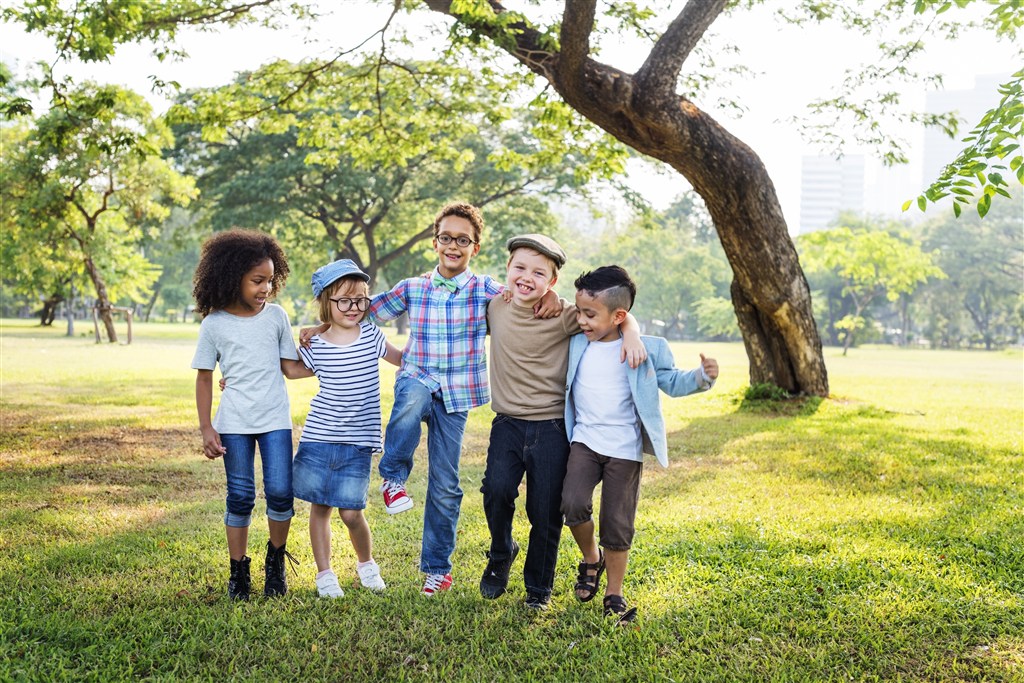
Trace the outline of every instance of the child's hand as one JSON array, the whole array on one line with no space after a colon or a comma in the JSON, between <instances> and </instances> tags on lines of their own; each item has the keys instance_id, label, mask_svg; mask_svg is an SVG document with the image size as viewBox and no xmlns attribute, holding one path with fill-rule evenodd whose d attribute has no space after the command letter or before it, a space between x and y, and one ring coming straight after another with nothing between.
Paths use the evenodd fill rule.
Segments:
<instances>
[{"instance_id":1,"label":"child's hand","mask_svg":"<svg viewBox=\"0 0 1024 683\"><path fill-rule=\"evenodd\" d=\"M563 306L558 296L553 290L549 290L534 307L534 314L536 318L547 319L556 317L561 314L563 310Z\"/></svg>"},{"instance_id":2,"label":"child's hand","mask_svg":"<svg viewBox=\"0 0 1024 683\"><path fill-rule=\"evenodd\" d=\"M635 369L641 365L648 357L646 346L642 342L639 335L632 333L623 334L623 341L620 353L620 362L627 362L630 368Z\"/></svg>"},{"instance_id":3,"label":"child's hand","mask_svg":"<svg viewBox=\"0 0 1024 683\"><path fill-rule=\"evenodd\" d=\"M705 354L700 354L702 368L707 377L712 381L716 380L719 374L719 367L717 361L713 358L708 358L703 355Z\"/></svg>"},{"instance_id":4,"label":"child's hand","mask_svg":"<svg viewBox=\"0 0 1024 683\"><path fill-rule=\"evenodd\" d=\"M505 287L502 292L501 296L503 300L506 304L511 302L513 299L513 294L511 288Z\"/></svg>"},{"instance_id":5,"label":"child's hand","mask_svg":"<svg viewBox=\"0 0 1024 683\"><path fill-rule=\"evenodd\" d=\"M205 427L201 429L203 441L203 448L205 457L212 460L222 456L226 453L226 448L221 444L220 435L211 427Z\"/></svg>"},{"instance_id":6,"label":"child's hand","mask_svg":"<svg viewBox=\"0 0 1024 683\"><path fill-rule=\"evenodd\" d=\"M310 348L310 339L314 336L326 332L330 327L328 324L324 323L319 326L308 328L301 328L299 334L299 345L304 348Z\"/></svg>"},{"instance_id":7,"label":"child's hand","mask_svg":"<svg viewBox=\"0 0 1024 683\"><path fill-rule=\"evenodd\" d=\"M222 376L218 383L219 389L223 392L226 387L227 383L226 382L226 378Z\"/></svg>"}]
</instances>

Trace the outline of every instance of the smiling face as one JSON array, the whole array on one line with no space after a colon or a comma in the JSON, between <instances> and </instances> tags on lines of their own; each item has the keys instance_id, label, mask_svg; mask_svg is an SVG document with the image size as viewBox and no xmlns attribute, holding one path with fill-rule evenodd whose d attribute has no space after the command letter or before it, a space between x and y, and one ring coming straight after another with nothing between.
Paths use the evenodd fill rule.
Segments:
<instances>
[{"instance_id":1,"label":"smiling face","mask_svg":"<svg viewBox=\"0 0 1024 683\"><path fill-rule=\"evenodd\" d=\"M453 278L466 270L472 257L479 252L480 246L472 223L464 217L453 215L448 215L441 219L438 225L437 236L447 235L452 238L448 245L441 244L436 237L433 241L433 246L438 258L440 275L446 278ZM458 246L457 241L461 237L472 241L465 247Z\"/></svg>"},{"instance_id":2,"label":"smiling face","mask_svg":"<svg viewBox=\"0 0 1024 683\"><path fill-rule=\"evenodd\" d=\"M330 321L332 326L346 330L356 329L367 314L365 310L358 310L358 300L368 298L368 287L367 283L358 278L345 277L340 280L322 293L320 297L328 297L328 302L330 313ZM344 311L340 310L338 299L343 306L348 309Z\"/></svg>"},{"instance_id":3,"label":"smiling face","mask_svg":"<svg viewBox=\"0 0 1024 683\"><path fill-rule=\"evenodd\" d=\"M623 307L610 310L601 292L595 296L584 290L578 290L576 294L577 320L583 333L590 342L607 342L614 341L620 337L619 326L626 319L627 312Z\"/></svg>"},{"instance_id":4,"label":"smiling face","mask_svg":"<svg viewBox=\"0 0 1024 683\"><path fill-rule=\"evenodd\" d=\"M522 306L531 307L543 297L557 281L554 265L551 259L532 249L522 247L517 249L511 254L507 268L507 285L513 295L513 302Z\"/></svg>"},{"instance_id":5,"label":"smiling face","mask_svg":"<svg viewBox=\"0 0 1024 683\"><path fill-rule=\"evenodd\" d=\"M236 308L230 312L242 315L254 315L263 309L273 289L274 261L268 257L246 272L241 279L239 290L239 297Z\"/></svg>"}]
</instances>

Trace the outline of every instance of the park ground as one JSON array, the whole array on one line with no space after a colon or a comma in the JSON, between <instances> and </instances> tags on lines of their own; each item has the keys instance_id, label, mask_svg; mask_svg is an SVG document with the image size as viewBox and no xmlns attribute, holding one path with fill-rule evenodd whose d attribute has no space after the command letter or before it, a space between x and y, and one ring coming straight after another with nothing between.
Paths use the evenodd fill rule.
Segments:
<instances>
[{"instance_id":1,"label":"park ground","mask_svg":"<svg viewBox=\"0 0 1024 683\"><path fill-rule=\"evenodd\" d=\"M617 628L601 617L599 601L578 604L571 591L578 556L569 533L563 535L553 604L541 614L523 608L522 555L513 568L510 594L485 602L476 589L488 540L479 491L491 414L486 407L472 412L464 446L462 484L465 494L451 591L429 600L420 596L417 565L426 469L421 457L410 482L414 511L389 518L374 494L367 512L388 590L380 596L358 588L351 549L340 521L335 522L334 562L347 595L334 603L316 598L304 503L298 502L288 548L301 563L285 598L231 605L224 596L227 564L223 530L223 469L202 457L193 403L195 325L137 325L131 346L94 344L91 331L72 339L28 321L4 320L0 339L0 680L216 680L839 681L1024 681L1024 358L1020 349L992 353L863 348L825 351L833 395L828 400L746 401L747 365L741 344L672 343L678 366L695 367L700 352L719 358L723 375L711 393L664 401L672 464L666 471L648 460L626 593L641 614L634 626ZM307 380L289 383L294 419L300 425L317 383ZM266 526L254 523L249 552L261 570ZM392 368L382 365L385 417L390 409ZM514 533L525 544L528 525L521 511Z\"/></svg>"}]
</instances>

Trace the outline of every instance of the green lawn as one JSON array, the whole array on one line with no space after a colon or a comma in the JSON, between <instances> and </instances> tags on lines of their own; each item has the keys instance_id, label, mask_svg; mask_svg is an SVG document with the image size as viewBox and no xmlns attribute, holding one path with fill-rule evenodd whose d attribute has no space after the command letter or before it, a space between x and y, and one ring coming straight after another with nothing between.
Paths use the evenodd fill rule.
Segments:
<instances>
[{"instance_id":1,"label":"green lawn","mask_svg":"<svg viewBox=\"0 0 1024 683\"><path fill-rule=\"evenodd\" d=\"M522 607L521 556L514 567L510 594L494 602L481 599L477 587L488 539L479 493L490 414L486 408L471 413L463 460L463 504L452 591L429 601L419 596L418 555L426 468L422 457L411 480L414 511L389 518L374 495L367 512L388 591L379 596L357 588L353 555L341 522L335 522L335 566L348 593L335 603L316 599L304 504L299 502L288 549L302 562L285 598L232 605L223 597L227 563L223 529L223 469L202 457L193 406L192 354L197 325L137 325L132 346L96 345L82 321L73 339L24 321L3 320L0 336L0 680L226 679L263 680L404 680L1024 681L1024 359L1020 350L992 353L867 348L826 352L833 398L781 404L743 402L747 361L739 344L672 344L680 367L693 367L700 351L719 359L723 375L710 394L663 401L670 432L671 468L647 464L626 593L641 615L634 627L616 629L600 616L600 603L576 603L571 588L578 558L570 534L564 534L552 609L537 615ZM294 418L301 423L316 380L289 382ZM253 525L250 553L261 570L266 525ZM516 537L524 545L528 523L520 511Z\"/></svg>"}]
</instances>

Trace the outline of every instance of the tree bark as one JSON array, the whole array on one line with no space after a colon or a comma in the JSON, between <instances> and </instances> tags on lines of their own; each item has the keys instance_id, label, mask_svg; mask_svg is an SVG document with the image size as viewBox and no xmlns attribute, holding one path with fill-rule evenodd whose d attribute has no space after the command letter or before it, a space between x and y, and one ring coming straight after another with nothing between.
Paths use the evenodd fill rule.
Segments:
<instances>
[{"instance_id":1,"label":"tree bark","mask_svg":"<svg viewBox=\"0 0 1024 683\"><path fill-rule=\"evenodd\" d=\"M96 304L100 318L103 323L109 343L114 343L118 342L116 329L114 325L110 302L105 283L102 276L90 255L85 255L84 260L85 268L96 290Z\"/></svg>"},{"instance_id":2,"label":"tree bark","mask_svg":"<svg viewBox=\"0 0 1024 683\"><path fill-rule=\"evenodd\" d=\"M726 0L690 0L654 46L646 62L634 76L589 58L589 40L594 18L594 0L568 0L562 23L560 52L551 52L536 30L520 22L514 26L515 34L503 33L494 25L470 25L475 30L498 39L496 43L529 68L547 79L568 105L626 145L669 164L688 180L705 202L733 270L732 297L750 363L750 383L772 383L794 394L829 395L828 380L819 336L812 312L810 294L771 179L759 157L747 146L675 90L682 63L726 4ZM443 0L426 0L431 10L451 14L451 3ZM506 11L498 2L490 2L497 13Z\"/></svg>"}]
</instances>

